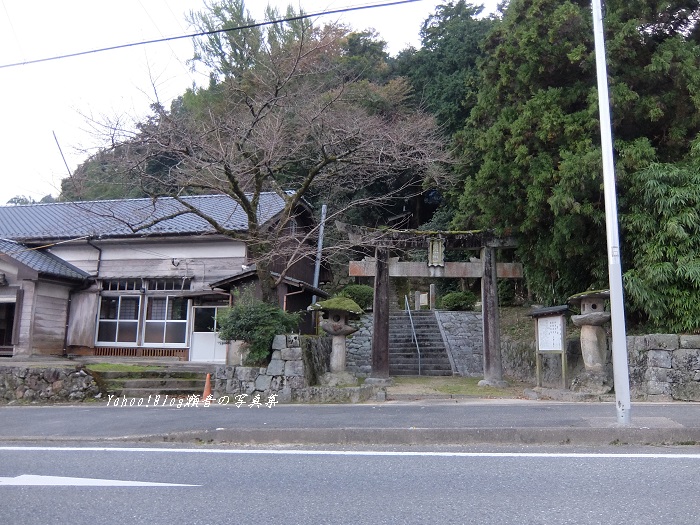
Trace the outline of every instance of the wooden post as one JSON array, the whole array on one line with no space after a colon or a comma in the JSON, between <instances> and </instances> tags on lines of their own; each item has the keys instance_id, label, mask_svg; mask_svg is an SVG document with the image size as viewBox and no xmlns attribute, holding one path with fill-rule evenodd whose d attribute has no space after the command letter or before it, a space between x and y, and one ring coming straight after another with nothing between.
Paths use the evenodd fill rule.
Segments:
<instances>
[{"instance_id":1,"label":"wooden post","mask_svg":"<svg viewBox=\"0 0 700 525\"><path fill-rule=\"evenodd\" d=\"M484 379L479 382L479 386L494 386L501 387L507 385L503 379L500 345L500 336L497 289L497 277L495 255L495 248L486 246L481 251L481 258L483 266L482 283L482 301L484 368Z\"/></svg>"},{"instance_id":2,"label":"wooden post","mask_svg":"<svg viewBox=\"0 0 700 525\"><path fill-rule=\"evenodd\" d=\"M376 269L374 285L374 294L373 311L374 325L372 337L372 365L371 378L385 379L389 377L389 281L388 248L376 247Z\"/></svg>"}]
</instances>

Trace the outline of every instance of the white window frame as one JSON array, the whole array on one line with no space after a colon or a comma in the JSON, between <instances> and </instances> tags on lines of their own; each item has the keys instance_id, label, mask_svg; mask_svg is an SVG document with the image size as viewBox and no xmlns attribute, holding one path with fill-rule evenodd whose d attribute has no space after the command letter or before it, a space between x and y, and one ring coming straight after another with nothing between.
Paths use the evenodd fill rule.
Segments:
<instances>
[{"instance_id":1,"label":"white window frame","mask_svg":"<svg viewBox=\"0 0 700 525\"><path fill-rule=\"evenodd\" d=\"M132 294L108 295L104 295L100 297L97 321L97 327L95 335L95 342L96 346L131 346L138 345L141 331L141 305L142 307L141 295ZM137 314L136 319L121 319L120 316L122 299L137 299ZM119 341L119 328L120 320L123 324L136 322L136 341ZM116 315L115 319L102 318L103 299L111 300L116 299L118 303ZM104 341L99 339L100 327L102 323L116 324L114 341Z\"/></svg>"},{"instance_id":2,"label":"white window frame","mask_svg":"<svg viewBox=\"0 0 700 525\"><path fill-rule=\"evenodd\" d=\"M189 346L190 334L189 325L192 309L191 300L181 296L173 295L158 294L156 295L147 295L143 312L142 347L168 347L185 348ZM185 337L183 342L166 342L168 325L183 325ZM154 300L162 300L165 299L165 308L164 319L148 319L149 307ZM168 314L173 311L169 307L172 300L181 300L185 302L185 319L168 319ZM163 333L162 342L146 342L147 333L148 327L158 323L163 323Z\"/></svg>"},{"instance_id":3,"label":"white window frame","mask_svg":"<svg viewBox=\"0 0 700 525\"><path fill-rule=\"evenodd\" d=\"M97 321L95 333L95 347L188 348L191 338L192 300L177 293L183 290L189 290L191 279L113 279L102 281L103 290L98 303ZM137 319L120 319L121 303L124 298L137 298ZM119 341L119 327L120 321L124 323L136 323L136 341ZM149 311L149 306L153 301L165 299L165 319L148 319ZM170 306L174 300L184 301L185 319L167 319ZM104 300L118 300L116 319L101 318ZM174 325L181 325L184 329L184 342L165 342L168 334L168 328ZM157 323L163 323L163 336L159 342L146 342L148 328ZM104 323L110 323L115 325L114 335L115 341L99 340L100 328Z\"/></svg>"}]
</instances>

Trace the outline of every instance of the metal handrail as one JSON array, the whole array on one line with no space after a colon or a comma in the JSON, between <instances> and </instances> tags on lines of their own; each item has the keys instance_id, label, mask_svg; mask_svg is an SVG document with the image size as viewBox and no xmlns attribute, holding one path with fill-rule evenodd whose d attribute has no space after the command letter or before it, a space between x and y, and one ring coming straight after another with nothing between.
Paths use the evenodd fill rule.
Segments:
<instances>
[{"instance_id":1,"label":"metal handrail","mask_svg":"<svg viewBox=\"0 0 700 525\"><path fill-rule=\"evenodd\" d=\"M408 296L405 296L405 306L408 313L411 326L413 341L415 342L418 358L418 375L421 376L421 354L413 320L412 317L410 305L409 301Z\"/></svg>"}]
</instances>

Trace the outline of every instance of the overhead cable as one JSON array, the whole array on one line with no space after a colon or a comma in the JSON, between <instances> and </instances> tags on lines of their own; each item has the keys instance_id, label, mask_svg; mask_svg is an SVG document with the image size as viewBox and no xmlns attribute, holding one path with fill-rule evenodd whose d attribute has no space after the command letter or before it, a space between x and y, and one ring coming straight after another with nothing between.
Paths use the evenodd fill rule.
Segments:
<instances>
[{"instance_id":1,"label":"overhead cable","mask_svg":"<svg viewBox=\"0 0 700 525\"><path fill-rule=\"evenodd\" d=\"M296 21L311 18L362 10L417 2L422 0L398 0L394 1L368 5L358 6L301 15L230 28L207 31L195 33L161 38L118 45L72 53L37 59L18 62L0 65L0 69L22 66L70 58L109 51L176 40L206 36L231 31L235 31L260 27L282 23Z\"/></svg>"}]
</instances>

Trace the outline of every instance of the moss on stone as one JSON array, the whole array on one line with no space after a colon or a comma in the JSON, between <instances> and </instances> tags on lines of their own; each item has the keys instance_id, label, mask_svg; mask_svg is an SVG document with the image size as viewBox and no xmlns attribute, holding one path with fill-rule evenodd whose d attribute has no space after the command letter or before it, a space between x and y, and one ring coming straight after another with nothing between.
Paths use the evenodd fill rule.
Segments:
<instances>
[{"instance_id":1,"label":"moss on stone","mask_svg":"<svg viewBox=\"0 0 700 525\"><path fill-rule=\"evenodd\" d=\"M345 297L339 296L324 301L318 302L308 307L311 310L321 310L328 311L333 310L342 311L358 315L364 313L363 309L354 301L352 299Z\"/></svg>"}]
</instances>

